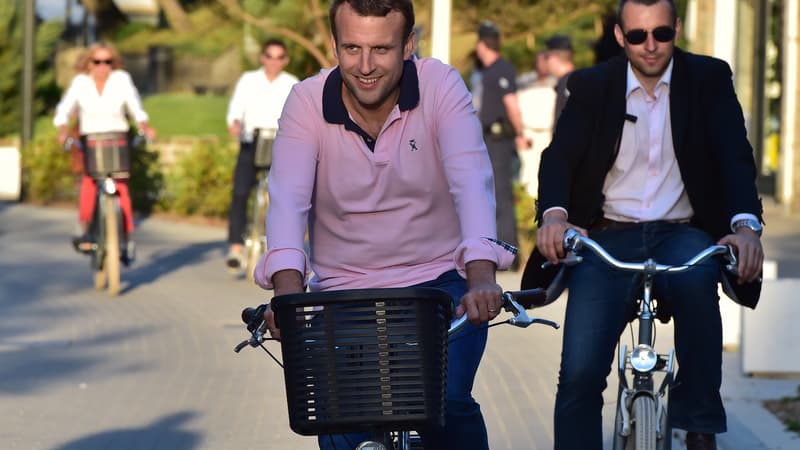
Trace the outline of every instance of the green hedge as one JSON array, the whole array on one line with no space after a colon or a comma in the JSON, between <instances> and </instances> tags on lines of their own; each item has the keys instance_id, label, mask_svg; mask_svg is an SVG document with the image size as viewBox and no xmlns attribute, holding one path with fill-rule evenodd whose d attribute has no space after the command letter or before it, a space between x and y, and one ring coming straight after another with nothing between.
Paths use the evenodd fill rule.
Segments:
<instances>
[{"instance_id":1,"label":"green hedge","mask_svg":"<svg viewBox=\"0 0 800 450\"><path fill-rule=\"evenodd\" d=\"M191 151L180 157L173 168L166 176L166 192L160 204L169 211L182 215L196 215L210 217L226 218L230 204L233 174L239 146L232 143L222 145L212 140L201 140L194 145Z\"/></svg>"},{"instance_id":2,"label":"green hedge","mask_svg":"<svg viewBox=\"0 0 800 450\"><path fill-rule=\"evenodd\" d=\"M215 140L197 140L190 151L181 156L172 168L165 168L161 162L156 145L148 147L143 144L132 150L130 189L134 208L137 212L146 214L154 211L163 212L173 212L180 215L198 215L212 217L226 217L229 208L233 171L238 150L230 144L220 144ZM77 201L78 178L70 171L70 155L51 137L36 139L22 154L24 200L32 203L45 204L64 201Z\"/></svg>"}]
</instances>

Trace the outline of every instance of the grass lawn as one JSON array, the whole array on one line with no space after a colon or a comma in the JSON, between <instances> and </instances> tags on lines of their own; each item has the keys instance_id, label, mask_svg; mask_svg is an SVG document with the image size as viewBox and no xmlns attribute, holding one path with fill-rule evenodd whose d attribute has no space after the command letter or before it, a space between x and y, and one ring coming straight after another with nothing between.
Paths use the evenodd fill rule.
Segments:
<instances>
[{"instance_id":1,"label":"grass lawn","mask_svg":"<svg viewBox=\"0 0 800 450\"><path fill-rule=\"evenodd\" d=\"M150 123L156 130L159 137L187 136L216 135L223 139L227 137L227 130L225 119L229 100L228 96L180 94L160 94L143 98L144 108L150 116Z\"/></svg>"},{"instance_id":2,"label":"grass lawn","mask_svg":"<svg viewBox=\"0 0 800 450\"><path fill-rule=\"evenodd\" d=\"M156 129L158 138L166 138L176 136L196 136L215 135L226 141L228 136L225 120L229 98L225 96L181 94L160 94L143 98L144 109L150 116L149 123ZM52 123L52 115L38 117L35 122L34 135L38 137L55 137L56 130Z\"/></svg>"}]
</instances>

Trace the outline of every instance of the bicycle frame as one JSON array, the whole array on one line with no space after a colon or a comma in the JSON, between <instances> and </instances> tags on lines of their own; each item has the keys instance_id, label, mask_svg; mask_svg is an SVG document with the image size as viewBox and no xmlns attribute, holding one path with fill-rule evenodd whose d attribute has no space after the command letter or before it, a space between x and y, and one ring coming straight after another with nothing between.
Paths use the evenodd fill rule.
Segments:
<instances>
[{"instance_id":1,"label":"bicycle frame","mask_svg":"<svg viewBox=\"0 0 800 450\"><path fill-rule=\"evenodd\" d=\"M666 397L673 378L674 349L667 355L658 354L654 349L654 314L652 293L655 274L684 272L716 255L724 255L728 261L724 269L735 273L736 260L732 247L721 245L710 246L685 263L678 265L658 265L652 258L640 263L622 262L614 258L592 239L581 236L576 230L567 230L564 239L564 247L569 253L562 263L572 265L582 262L582 257L577 254L580 249L586 247L608 265L619 270L643 274L643 290L636 319L639 323L637 345L629 351L626 345L620 345L618 372L619 380L618 404L614 430L614 450L635 449L648 449L669 450L671 446L671 432L668 422L668 408ZM654 373L662 371L666 374L659 388L654 390ZM628 383L627 370L631 371L632 383ZM633 444L629 440L631 434L635 435Z\"/></svg>"},{"instance_id":2,"label":"bicycle frame","mask_svg":"<svg viewBox=\"0 0 800 450\"><path fill-rule=\"evenodd\" d=\"M90 250L91 254L91 266L94 270L94 284L96 289L101 290L105 288L107 283L110 295L118 295L120 288L120 259L123 248L127 248L127 238L123 229L123 217L119 203L117 185L112 173L107 168L90 173L96 188L94 211L89 227L89 233L93 235L93 243ZM70 148L76 143L85 152L87 151L82 142L69 137L64 143L65 148Z\"/></svg>"}]
</instances>

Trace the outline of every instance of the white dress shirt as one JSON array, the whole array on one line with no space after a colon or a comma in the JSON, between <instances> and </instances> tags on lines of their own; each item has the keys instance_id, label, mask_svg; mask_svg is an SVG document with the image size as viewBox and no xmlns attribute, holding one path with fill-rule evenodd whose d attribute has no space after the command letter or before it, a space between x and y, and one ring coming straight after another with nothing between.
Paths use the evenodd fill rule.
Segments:
<instances>
[{"instance_id":1,"label":"white dress shirt","mask_svg":"<svg viewBox=\"0 0 800 450\"><path fill-rule=\"evenodd\" d=\"M627 113L631 118L625 120L618 155L605 180L603 190L606 200L603 206L604 216L613 220L628 222L639 222L661 220L680 221L690 219L694 214L685 189L673 148L669 98L673 63L671 62L657 84L651 98L634 74L629 63L628 68L626 97L627 101Z\"/></svg>"},{"instance_id":2,"label":"white dress shirt","mask_svg":"<svg viewBox=\"0 0 800 450\"><path fill-rule=\"evenodd\" d=\"M655 87L653 98L648 94L633 72L629 62L627 67L626 112L630 118L626 118L621 135L619 153L604 182L603 191L605 198L603 209L604 217L621 222L638 222L662 220L677 221L689 220L694 214L680 172L673 145L670 112L670 86L674 60L671 61L664 74ZM731 228L736 221L746 218L757 220L755 215L747 213L739 213L730 219ZM568 211L563 207L550 207L545 213L554 210Z\"/></svg>"},{"instance_id":3,"label":"white dress shirt","mask_svg":"<svg viewBox=\"0 0 800 450\"><path fill-rule=\"evenodd\" d=\"M138 92L135 87L129 74L122 70L114 70L109 75L102 93L98 92L95 82L92 77L86 74L79 74L73 79L71 84L56 108L54 120L54 126L59 127L67 124L72 113L77 108L79 116L80 134L115 132L128 132L129 126L126 111L132 116L137 123L147 122L148 116L142 107Z\"/></svg>"},{"instance_id":4,"label":"white dress shirt","mask_svg":"<svg viewBox=\"0 0 800 450\"><path fill-rule=\"evenodd\" d=\"M277 129L280 116L285 102L293 86L299 81L295 76L283 71L273 81L269 81L263 68L257 70L245 72L240 78L235 87L227 112L227 123L229 127L238 119L242 125L240 140L244 142L251 142L253 138L253 133L256 128Z\"/></svg>"}]
</instances>

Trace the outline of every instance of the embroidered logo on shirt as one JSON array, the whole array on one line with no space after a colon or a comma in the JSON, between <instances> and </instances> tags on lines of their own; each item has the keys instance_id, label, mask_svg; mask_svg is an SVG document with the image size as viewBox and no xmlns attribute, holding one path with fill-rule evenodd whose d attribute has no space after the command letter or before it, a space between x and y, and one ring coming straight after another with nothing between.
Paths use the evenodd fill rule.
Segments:
<instances>
[{"instance_id":1,"label":"embroidered logo on shirt","mask_svg":"<svg viewBox=\"0 0 800 450\"><path fill-rule=\"evenodd\" d=\"M409 141L409 145L411 152L418 151L418 150L415 139L410 139Z\"/></svg>"},{"instance_id":2,"label":"embroidered logo on shirt","mask_svg":"<svg viewBox=\"0 0 800 450\"><path fill-rule=\"evenodd\" d=\"M499 86L503 89L507 89L510 85L510 84L509 80L504 77L501 77L499 80Z\"/></svg>"}]
</instances>

